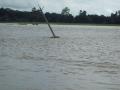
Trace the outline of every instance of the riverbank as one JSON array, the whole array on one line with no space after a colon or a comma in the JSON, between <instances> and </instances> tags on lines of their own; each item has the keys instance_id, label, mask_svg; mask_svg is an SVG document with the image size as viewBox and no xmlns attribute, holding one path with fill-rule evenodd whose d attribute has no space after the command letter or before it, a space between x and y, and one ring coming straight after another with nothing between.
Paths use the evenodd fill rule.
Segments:
<instances>
[{"instance_id":1,"label":"riverbank","mask_svg":"<svg viewBox=\"0 0 120 90\"><path fill-rule=\"evenodd\" d=\"M87 23L89 24L83 23L49 23L52 25L78 25L91 26L120 26L120 24L95 24ZM25 25L29 24L36 25L41 24L45 24L47 23L35 22L0 22L1 23L8 23L15 24L16 23L20 25Z\"/></svg>"}]
</instances>

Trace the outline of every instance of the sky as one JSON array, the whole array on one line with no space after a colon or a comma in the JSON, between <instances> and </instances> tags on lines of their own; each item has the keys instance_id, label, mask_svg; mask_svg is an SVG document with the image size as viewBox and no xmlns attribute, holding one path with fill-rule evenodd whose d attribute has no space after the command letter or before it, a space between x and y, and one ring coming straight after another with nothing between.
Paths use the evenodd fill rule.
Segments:
<instances>
[{"instance_id":1,"label":"sky","mask_svg":"<svg viewBox=\"0 0 120 90\"><path fill-rule=\"evenodd\" d=\"M25 10L23 11L30 10L31 10L32 7L38 7L37 3L39 2L39 4L43 7L44 5L44 12L49 12L53 13L51 12L61 13L61 11L65 6L66 8L66 6L70 8L71 11L69 12L74 15L78 15L80 10L85 10L89 13L87 14L93 14L104 15L108 16L113 12L118 11L116 10L120 10L120 0L0 0L0 7L10 8L20 10Z\"/></svg>"}]
</instances>

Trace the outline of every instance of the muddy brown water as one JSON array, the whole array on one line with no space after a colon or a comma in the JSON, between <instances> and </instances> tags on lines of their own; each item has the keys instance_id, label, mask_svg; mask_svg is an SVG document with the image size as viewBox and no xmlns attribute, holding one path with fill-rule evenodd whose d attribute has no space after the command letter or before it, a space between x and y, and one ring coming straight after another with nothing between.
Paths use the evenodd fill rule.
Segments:
<instances>
[{"instance_id":1,"label":"muddy brown water","mask_svg":"<svg viewBox=\"0 0 120 90\"><path fill-rule=\"evenodd\" d=\"M0 90L120 90L120 27L116 26L93 26L71 25L51 25L54 29L56 34L61 37L58 39L51 39L51 34L47 26L43 24L37 26L28 24L28 25L11 24L7 23L8 24L0 24Z\"/></svg>"}]
</instances>

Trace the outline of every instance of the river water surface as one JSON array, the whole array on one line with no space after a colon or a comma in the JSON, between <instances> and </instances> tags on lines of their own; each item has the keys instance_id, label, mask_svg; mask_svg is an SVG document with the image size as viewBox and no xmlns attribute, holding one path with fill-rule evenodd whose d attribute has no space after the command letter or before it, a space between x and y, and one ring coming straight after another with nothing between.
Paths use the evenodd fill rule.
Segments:
<instances>
[{"instance_id":1,"label":"river water surface","mask_svg":"<svg viewBox=\"0 0 120 90\"><path fill-rule=\"evenodd\" d=\"M62 38L56 39L51 39L51 34L47 26L43 24L35 26L29 24L27 25L11 24L0 24L0 90L120 90L120 27L116 26L93 26L71 25L51 25L54 29L56 34Z\"/></svg>"}]
</instances>

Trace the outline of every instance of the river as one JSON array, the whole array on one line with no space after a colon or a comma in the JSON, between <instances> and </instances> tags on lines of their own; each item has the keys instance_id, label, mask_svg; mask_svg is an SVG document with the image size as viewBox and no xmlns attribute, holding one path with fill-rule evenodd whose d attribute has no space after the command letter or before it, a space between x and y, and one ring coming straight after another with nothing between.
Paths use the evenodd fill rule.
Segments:
<instances>
[{"instance_id":1,"label":"river","mask_svg":"<svg viewBox=\"0 0 120 90\"><path fill-rule=\"evenodd\" d=\"M51 34L48 28L45 24L35 25L28 24L26 25L22 25L14 23L10 24L11 23L2 24L1 22L0 27L0 90L120 90L120 26L100 26L78 25L52 25L55 32L61 38L54 39L50 38Z\"/></svg>"}]
</instances>

